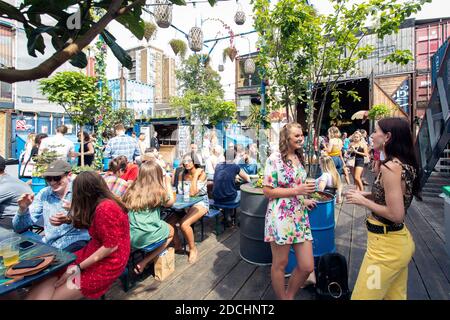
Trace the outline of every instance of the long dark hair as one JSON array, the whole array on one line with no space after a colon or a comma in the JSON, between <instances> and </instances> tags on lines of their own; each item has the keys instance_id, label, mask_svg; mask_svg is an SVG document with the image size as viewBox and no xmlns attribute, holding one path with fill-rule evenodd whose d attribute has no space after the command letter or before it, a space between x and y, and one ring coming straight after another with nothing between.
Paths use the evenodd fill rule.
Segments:
<instances>
[{"instance_id":1,"label":"long dark hair","mask_svg":"<svg viewBox=\"0 0 450 320\"><path fill-rule=\"evenodd\" d=\"M412 133L410 129L410 124L405 120L401 118L385 118L378 121L379 128L386 134L391 132L391 139L384 144L385 159L382 163L383 166L389 161L390 161L394 158L398 158L403 163L412 166L416 172L416 177L413 183L413 195L420 199L420 193L419 180L420 169L418 164L417 155L413 143Z\"/></svg>"},{"instance_id":2,"label":"long dark hair","mask_svg":"<svg viewBox=\"0 0 450 320\"><path fill-rule=\"evenodd\" d=\"M109 199L115 201L122 209L126 214L127 210L126 207L108 188L107 184L98 173L91 171L86 171L80 173L73 182L73 194L70 215L72 218L72 223L75 228L84 229L89 228L92 223L96 207L104 200Z\"/></svg>"}]
</instances>

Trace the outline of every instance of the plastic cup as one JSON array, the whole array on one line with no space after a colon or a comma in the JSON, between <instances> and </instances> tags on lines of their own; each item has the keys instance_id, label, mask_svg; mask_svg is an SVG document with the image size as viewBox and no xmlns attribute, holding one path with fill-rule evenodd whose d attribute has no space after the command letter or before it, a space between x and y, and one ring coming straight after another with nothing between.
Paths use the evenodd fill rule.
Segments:
<instances>
[{"instance_id":1,"label":"plastic cup","mask_svg":"<svg viewBox=\"0 0 450 320\"><path fill-rule=\"evenodd\" d=\"M190 194L190 185L187 183L186 182L183 186L183 198L185 201L189 201L190 197L189 192Z\"/></svg>"},{"instance_id":2,"label":"plastic cup","mask_svg":"<svg viewBox=\"0 0 450 320\"><path fill-rule=\"evenodd\" d=\"M0 243L0 255L2 256L3 264L5 267L9 267L19 262L20 260L20 249L19 245L21 241L21 238L13 237L15 238L10 238L5 240Z\"/></svg>"}]
</instances>

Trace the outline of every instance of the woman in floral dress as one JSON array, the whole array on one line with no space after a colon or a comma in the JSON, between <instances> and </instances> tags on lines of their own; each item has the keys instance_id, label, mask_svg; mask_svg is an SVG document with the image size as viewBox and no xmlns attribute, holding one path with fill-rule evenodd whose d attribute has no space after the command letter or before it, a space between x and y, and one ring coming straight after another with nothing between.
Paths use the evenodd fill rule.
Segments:
<instances>
[{"instance_id":1,"label":"woman in floral dress","mask_svg":"<svg viewBox=\"0 0 450 320\"><path fill-rule=\"evenodd\" d=\"M302 165L303 157L302 153L303 135L301 126L297 123L291 123L284 126L280 131L279 146L280 152L273 153L267 160L265 168L264 185L263 192L269 200L265 221L265 241L271 243L272 257L271 278L274 291L279 299L292 300L298 290L305 282L314 269L314 263L312 247L312 236L308 216L307 209L312 209L316 204L314 200L307 199L303 197L315 191L315 184L305 184L306 172ZM294 249L298 263L289 280L287 289L285 287L285 268L288 262L288 257L291 244Z\"/></svg>"}]
</instances>

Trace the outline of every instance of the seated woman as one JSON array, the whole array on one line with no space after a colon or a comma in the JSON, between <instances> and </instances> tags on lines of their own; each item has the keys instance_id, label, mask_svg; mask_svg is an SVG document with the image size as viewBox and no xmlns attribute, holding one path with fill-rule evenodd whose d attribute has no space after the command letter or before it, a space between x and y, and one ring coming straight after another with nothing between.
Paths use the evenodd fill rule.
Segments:
<instances>
[{"instance_id":1,"label":"seated woman","mask_svg":"<svg viewBox=\"0 0 450 320\"><path fill-rule=\"evenodd\" d=\"M324 191L336 195L336 202L341 204L341 199L342 185L340 176L336 169L334 162L332 158L328 156L321 156L319 159L320 169L321 167L322 175L317 179L316 183L319 191Z\"/></svg>"},{"instance_id":2,"label":"seated woman","mask_svg":"<svg viewBox=\"0 0 450 320\"><path fill-rule=\"evenodd\" d=\"M148 263L152 261L171 243L174 233L173 227L160 219L160 206L171 207L175 201L173 197L170 176L163 177L163 172L159 164L153 160L144 162L141 166L137 180L132 183L125 194L123 200L129 211L130 228L131 238L131 246L136 249L145 249L150 246L154 247L156 243L160 245L135 266L135 273L139 274L143 272Z\"/></svg>"},{"instance_id":3,"label":"seated woman","mask_svg":"<svg viewBox=\"0 0 450 320\"><path fill-rule=\"evenodd\" d=\"M103 177L110 191L118 197L122 197L126 191L128 187L129 183L120 177L125 173L126 169L126 163L120 161L116 158L109 162L109 169L107 173Z\"/></svg>"},{"instance_id":4,"label":"seated woman","mask_svg":"<svg viewBox=\"0 0 450 320\"><path fill-rule=\"evenodd\" d=\"M184 166L184 170L179 174L178 181L178 192L179 194L183 193L185 184L189 189L189 195L192 197L202 197L202 201L198 202L187 210L186 214L181 216L177 215L172 216L169 222L174 228L178 222L181 230L189 246L189 263L193 263L197 261L198 251L195 245L193 229L190 226L202 218L209 210L209 201L207 193L207 176L203 169L200 168L200 161L195 153L185 155L182 159L182 165ZM182 247L177 232L175 232L174 241L175 250L180 251Z\"/></svg>"},{"instance_id":5,"label":"seated woman","mask_svg":"<svg viewBox=\"0 0 450 320\"><path fill-rule=\"evenodd\" d=\"M125 172L119 177L126 181L131 182L136 180L139 173L139 167L138 165L133 163L129 163L126 156L120 156L116 158L119 162L122 167L124 163L126 167Z\"/></svg>"},{"instance_id":6,"label":"seated woman","mask_svg":"<svg viewBox=\"0 0 450 320\"><path fill-rule=\"evenodd\" d=\"M32 300L72 300L84 298L96 299L104 295L111 286L123 272L127 264L130 252L130 229L126 206L113 195L100 175L95 172L80 172L73 183L73 196L69 215L52 219L52 225L58 226L64 223L72 223L75 228L88 229L91 239L85 247L75 253L77 257L75 263L57 276L50 277L33 287L26 298Z\"/></svg>"}]
</instances>

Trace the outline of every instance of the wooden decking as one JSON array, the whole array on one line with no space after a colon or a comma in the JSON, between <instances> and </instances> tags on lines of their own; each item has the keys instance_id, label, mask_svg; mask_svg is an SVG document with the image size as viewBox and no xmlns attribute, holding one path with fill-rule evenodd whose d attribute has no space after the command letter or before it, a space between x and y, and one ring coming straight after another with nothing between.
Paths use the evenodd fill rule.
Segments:
<instances>
[{"instance_id":1,"label":"wooden decking","mask_svg":"<svg viewBox=\"0 0 450 320\"><path fill-rule=\"evenodd\" d=\"M139 283L126 294L118 281L107 294L105 299L168 299L181 300L185 299L252 300L276 299L270 282L270 267L255 266L242 260L239 254L239 229L235 227L218 236L212 233L214 227L212 223L207 225L208 237L198 245L200 259L193 265L187 264L187 256L176 255L176 270L169 278L161 282L157 281L151 276ZM423 202L413 202L407 217L407 225L415 240L416 250L412 261L409 266L408 299L413 300L431 299L436 300L450 300L450 260L445 251L443 198L425 198ZM364 222L367 212L362 208L354 205L344 204L336 206L335 213L336 227L335 231L337 251L346 257L349 269L349 287L353 288L365 252L367 235ZM297 299L305 300L314 299L314 289L308 288L298 292Z\"/></svg>"}]
</instances>

